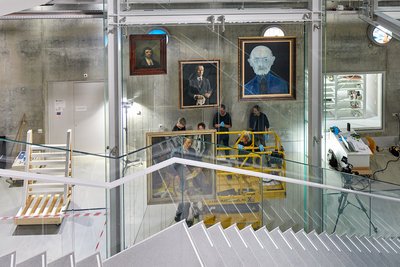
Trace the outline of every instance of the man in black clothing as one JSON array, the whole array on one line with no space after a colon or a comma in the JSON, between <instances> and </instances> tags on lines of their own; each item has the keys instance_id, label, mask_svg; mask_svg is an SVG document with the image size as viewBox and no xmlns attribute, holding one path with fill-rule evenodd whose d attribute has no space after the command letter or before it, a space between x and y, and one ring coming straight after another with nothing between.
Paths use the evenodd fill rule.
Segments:
<instances>
[{"instance_id":1,"label":"man in black clothing","mask_svg":"<svg viewBox=\"0 0 400 267\"><path fill-rule=\"evenodd\" d=\"M256 105L252 108L252 112L250 115L249 126L249 130L252 131L256 132L269 131L269 123L268 119L266 115L260 111L260 106ZM255 137L255 144L259 144L260 142L264 147L265 145L265 141L269 138L268 134L255 134L254 139Z\"/></svg>"},{"instance_id":2,"label":"man in black clothing","mask_svg":"<svg viewBox=\"0 0 400 267\"><path fill-rule=\"evenodd\" d=\"M226 111L226 107L222 103L219 109L219 112L216 113L213 119L213 125L215 129L219 132L228 132L230 127L232 127L232 123L230 114ZM229 135L227 134L220 134L222 135L217 135L217 141L218 145L222 140L223 145L225 146L229 146ZM229 155L229 150L225 150L225 155Z\"/></svg>"},{"instance_id":3,"label":"man in black clothing","mask_svg":"<svg viewBox=\"0 0 400 267\"><path fill-rule=\"evenodd\" d=\"M173 128L172 131L185 131L186 129L186 122L185 118L181 117L179 119L178 117L178 122L176 124Z\"/></svg>"}]
</instances>

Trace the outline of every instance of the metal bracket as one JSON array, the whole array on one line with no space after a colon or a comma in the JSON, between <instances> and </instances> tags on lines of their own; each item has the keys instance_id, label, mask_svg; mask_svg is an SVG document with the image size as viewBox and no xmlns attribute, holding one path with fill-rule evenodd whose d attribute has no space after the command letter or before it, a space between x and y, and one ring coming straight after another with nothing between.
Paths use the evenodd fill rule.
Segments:
<instances>
[{"instance_id":1,"label":"metal bracket","mask_svg":"<svg viewBox=\"0 0 400 267\"><path fill-rule=\"evenodd\" d=\"M212 25L212 32L216 31L215 30L215 16L213 15L209 17L208 16L207 21L210 21Z\"/></svg>"},{"instance_id":2,"label":"metal bracket","mask_svg":"<svg viewBox=\"0 0 400 267\"><path fill-rule=\"evenodd\" d=\"M317 144L320 144L321 140L323 137L323 136L318 137L314 136L313 137L313 142Z\"/></svg>"},{"instance_id":3,"label":"metal bracket","mask_svg":"<svg viewBox=\"0 0 400 267\"><path fill-rule=\"evenodd\" d=\"M116 145L115 148L114 146L110 152L110 155L114 157L117 157L119 153L118 152L118 148Z\"/></svg>"},{"instance_id":4,"label":"metal bracket","mask_svg":"<svg viewBox=\"0 0 400 267\"><path fill-rule=\"evenodd\" d=\"M303 15L303 19L306 20L311 20L312 16L312 13L306 13Z\"/></svg>"},{"instance_id":5,"label":"metal bracket","mask_svg":"<svg viewBox=\"0 0 400 267\"><path fill-rule=\"evenodd\" d=\"M316 29L320 30L321 29L321 25L319 24L313 24L313 28L314 32Z\"/></svg>"},{"instance_id":6,"label":"metal bracket","mask_svg":"<svg viewBox=\"0 0 400 267\"><path fill-rule=\"evenodd\" d=\"M222 27L222 32L226 31L225 30L225 16L224 15L220 15L222 16L218 17L218 20L221 21Z\"/></svg>"}]
</instances>

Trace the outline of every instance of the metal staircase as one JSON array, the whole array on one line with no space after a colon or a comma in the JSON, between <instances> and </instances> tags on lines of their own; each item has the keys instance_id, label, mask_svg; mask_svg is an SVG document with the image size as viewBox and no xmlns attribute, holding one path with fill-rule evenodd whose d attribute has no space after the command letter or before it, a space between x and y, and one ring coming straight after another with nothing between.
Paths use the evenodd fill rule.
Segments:
<instances>
[{"instance_id":1,"label":"metal staircase","mask_svg":"<svg viewBox=\"0 0 400 267\"><path fill-rule=\"evenodd\" d=\"M223 230L220 222L207 229L202 221L189 228L183 220L102 262L98 253L75 263L74 253L70 253L50 263L46 263L46 253L44 252L16 265L16 252L0 257L0 266L20 267L25 266L47 266L56 267L77 266L81 267L92 266L102 266L106 267L117 266L236 266L364 266L400 266L400 239L394 238L338 235L334 234L329 235L325 232L318 234L314 231L307 233L302 230L295 232L290 229L283 232L278 228L269 231L264 227L254 231L251 225L240 230L235 224Z\"/></svg>"}]
</instances>

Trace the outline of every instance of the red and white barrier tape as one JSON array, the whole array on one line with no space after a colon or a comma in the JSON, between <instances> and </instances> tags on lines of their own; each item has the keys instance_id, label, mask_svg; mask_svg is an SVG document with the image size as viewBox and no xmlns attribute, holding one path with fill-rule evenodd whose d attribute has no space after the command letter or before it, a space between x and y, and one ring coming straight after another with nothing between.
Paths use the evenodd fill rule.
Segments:
<instances>
[{"instance_id":1,"label":"red and white barrier tape","mask_svg":"<svg viewBox=\"0 0 400 267\"><path fill-rule=\"evenodd\" d=\"M95 250L96 252L98 248L103 234L107 224L107 220L106 220L103 226L103 228L100 234L99 239L99 240L96 246Z\"/></svg>"},{"instance_id":2,"label":"red and white barrier tape","mask_svg":"<svg viewBox=\"0 0 400 267\"><path fill-rule=\"evenodd\" d=\"M61 217L65 218L72 217L79 217L98 216L105 216L108 214L105 212L97 212L95 213L80 213L66 214L46 215L25 216L12 216L6 217L8 216L2 217L0 217L0 221L7 220L21 219L36 218L57 218Z\"/></svg>"}]
</instances>

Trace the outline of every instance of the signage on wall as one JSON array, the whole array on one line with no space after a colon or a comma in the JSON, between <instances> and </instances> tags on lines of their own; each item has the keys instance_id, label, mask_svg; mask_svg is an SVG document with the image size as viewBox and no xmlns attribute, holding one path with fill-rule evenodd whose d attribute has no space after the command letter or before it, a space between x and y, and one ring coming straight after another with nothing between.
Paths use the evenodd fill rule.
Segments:
<instances>
[{"instance_id":1,"label":"signage on wall","mask_svg":"<svg viewBox=\"0 0 400 267\"><path fill-rule=\"evenodd\" d=\"M66 106L65 100L62 100L58 99L56 100L55 101L55 107L56 115L59 116L61 115Z\"/></svg>"}]
</instances>

